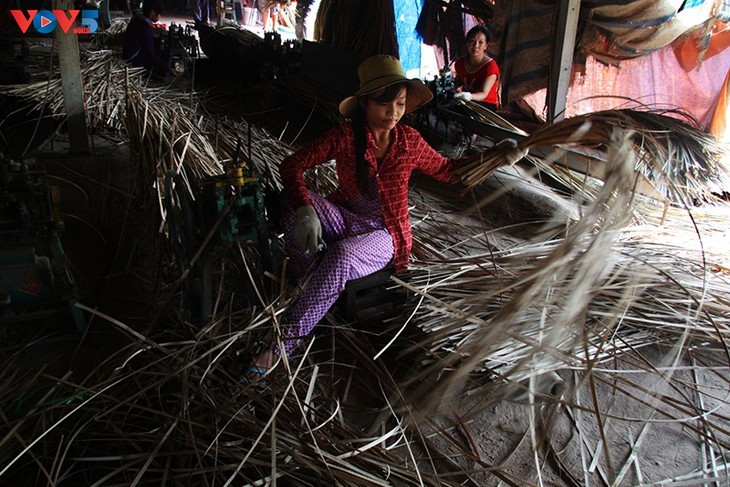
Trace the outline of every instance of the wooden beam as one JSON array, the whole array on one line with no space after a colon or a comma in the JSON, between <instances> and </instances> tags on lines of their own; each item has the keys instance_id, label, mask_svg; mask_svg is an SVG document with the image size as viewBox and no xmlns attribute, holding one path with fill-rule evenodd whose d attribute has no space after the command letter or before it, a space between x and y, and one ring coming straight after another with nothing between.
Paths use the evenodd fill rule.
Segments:
<instances>
[{"instance_id":1,"label":"wooden beam","mask_svg":"<svg viewBox=\"0 0 730 487\"><path fill-rule=\"evenodd\" d=\"M64 99L65 109L67 116L66 122L71 152L78 154L89 154L89 146L84 97L77 34L71 29L65 34L61 28L57 26L55 33L58 50L58 55ZM75 7L72 0L54 0L54 8L67 12Z\"/></svg>"},{"instance_id":2,"label":"wooden beam","mask_svg":"<svg viewBox=\"0 0 730 487\"><path fill-rule=\"evenodd\" d=\"M580 7L580 0L560 0L559 5L558 19L555 29L555 40L551 64L548 88L548 122L553 123L563 119L565 110L568 90L570 81Z\"/></svg>"}]
</instances>

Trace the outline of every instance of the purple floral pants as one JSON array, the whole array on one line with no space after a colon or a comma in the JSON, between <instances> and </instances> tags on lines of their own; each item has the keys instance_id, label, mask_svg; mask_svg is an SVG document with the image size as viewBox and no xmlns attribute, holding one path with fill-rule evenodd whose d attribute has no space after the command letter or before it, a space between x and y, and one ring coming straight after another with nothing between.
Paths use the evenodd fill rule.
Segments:
<instances>
[{"instance_id":1,"label":"purple floral pants","mask_svg":"<svg viewBox=\"0 0 730 487\"><path fill-rule=\"evenodd\" d=\"M336 205L323 197L310 191L309 196L322 225L322 237L326 244L326 249L314 254L304 252L293 244L291 231L294 223L295 209L286 207L283 217L284 236L290 261L299 281L305 285L302 293L290 307L282 330L284 345L287 355L300 344L318 323L344 290L347 281L360 278L382 269L392 260L394 251L393 241L384 224L378 196L371 198L360 196L343 206Z\"/></svg>"}]
</instances>

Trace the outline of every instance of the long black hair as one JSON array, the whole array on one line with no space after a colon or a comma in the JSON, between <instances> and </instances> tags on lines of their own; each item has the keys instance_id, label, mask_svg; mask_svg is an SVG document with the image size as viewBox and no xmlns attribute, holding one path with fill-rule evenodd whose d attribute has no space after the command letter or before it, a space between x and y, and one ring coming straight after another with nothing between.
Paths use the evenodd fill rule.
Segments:
<instances>
[{"instance_id":1,"label":"long black hair","mask_svg":"<svg viewBox=\"0 0 730 487\"><path fill-rule=\"evenodd\" d=\"M354 137L354 145L356 161L356 172L358 184L362 193L371 198L374 194L373 183L369 173L369 166L365 158L365 153L367 146L367 129L366 125L365 112L361 105L358 105L351 119L352 121ZM403 88L408 86L406 82L400 82L386 87L382 93L375 97L370 94L364 95L360 98L363 101L367 101L368 97L377 102L391 102L398 96Z\"/></svg>"}]
</instances>

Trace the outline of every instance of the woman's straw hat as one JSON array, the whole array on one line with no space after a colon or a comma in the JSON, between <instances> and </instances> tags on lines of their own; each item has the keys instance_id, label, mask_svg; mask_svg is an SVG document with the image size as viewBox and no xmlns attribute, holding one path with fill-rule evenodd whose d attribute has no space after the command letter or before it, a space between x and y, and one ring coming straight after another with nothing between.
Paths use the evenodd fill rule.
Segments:
<instances>
[{"instance_id":1,"label":"woman's straw hat","mask_svg":"<svg viewBox=\"0 0 730 487\"><path fill-rule=\"evenodd\" d=\"M358 105L360 96L368 94L397 83L404 82L408 83L408 92L405 113L408 113L426 104L432 99L433 95L428 87L420 79L408 79L405 75L400 62L397 58L389 55L374 55L364 60L358 67L358 72L360 83L359 89L351 96L344 99L339 105L339 112L346 117L351 117Z\"/></svg>"}]
</instances>

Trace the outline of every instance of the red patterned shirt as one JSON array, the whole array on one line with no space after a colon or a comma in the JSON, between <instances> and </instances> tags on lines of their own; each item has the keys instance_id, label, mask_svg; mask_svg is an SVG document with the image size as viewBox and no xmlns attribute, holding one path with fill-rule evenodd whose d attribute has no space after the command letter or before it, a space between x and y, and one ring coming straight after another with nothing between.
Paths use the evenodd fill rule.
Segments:
<instances>
[{"instance_id":1,"label":"red patterned shirt","mask_svg":"<svg viewBox=\"0 0 730 487\"><path fill-rule=\"evenodd\" d=\"M451 172L455 160L444 157L427 144L418 131L407 125L397 124L393 131L392 142L379 167L375 157L375 142L369 130L365 158L371 167L371 176L377 180L385 224L394 241L394 261L396 272L401 273L407 269L412 242L412 232L408 208L408 184L412 171L417 170L443 182L456 181ZM335 160L339 188L327 197L332 201L340 204L361 192L357 181L353 129L350 122L346 122L329 130L312 143L283 160L280 170L285 194L294 209L310 203L303 173L308 169L331 160Z\"/></svg>"}]
</instances>

